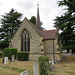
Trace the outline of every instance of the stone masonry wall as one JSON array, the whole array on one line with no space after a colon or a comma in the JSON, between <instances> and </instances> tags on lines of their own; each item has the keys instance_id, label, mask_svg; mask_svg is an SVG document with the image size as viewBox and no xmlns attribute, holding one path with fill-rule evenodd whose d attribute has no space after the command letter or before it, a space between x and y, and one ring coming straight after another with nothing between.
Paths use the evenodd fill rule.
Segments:
<instances>
[{"instance_id":1,"label":"stone masonry wall","mask_svg":"<svg viewBox=\"0 0 75 75\"><path fill-rule=\"evenodd\" d=\"M21 34L24 28L29 31L30 35L30 53L41 53L41 45L40 44L42 43L42 39L40 38L42 38L37 32L34 28L27 20L28 19L24 19L23 23L21 25L14 36L11 40L11 43L13 48L17 48L18 52L22 51L21 50ZM30 60L37 60L35 59L39 57L34 55L35 54L30 54L29 57Z\"/></svg>"},{"instance_id":2,"label":"stone masonry wall","mask_svg":"<svg viewBox=\"0 0 75 75\"><path fill-rule=\"evenodd\" d=\"M53 40L44 40L43 43L45 56L48 56L50 61L51 60L53 59ZM55 55L54 53L55 57L55 60L60 60L60 53L58 53L57 48L57 39L55 39L54 42L54 51Z\"/></svg>"}]
</instances>

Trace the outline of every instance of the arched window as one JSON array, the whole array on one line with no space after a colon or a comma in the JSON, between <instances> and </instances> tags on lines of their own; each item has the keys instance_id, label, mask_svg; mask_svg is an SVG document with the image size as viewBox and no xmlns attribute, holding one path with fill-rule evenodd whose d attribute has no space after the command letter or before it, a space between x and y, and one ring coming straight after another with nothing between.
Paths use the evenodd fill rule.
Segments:
<instances>
[{"instance_id":1,"label":"arched window","mask_svg":"<svg viewBox=\"0 0 75 75\"><path fill-rule=\"evenodd\" d=\"M30 35L28 31L26 30L25 29L22 33L21 38L21 51L25 51L30 52Z\"/></svg>"}]
</instances>

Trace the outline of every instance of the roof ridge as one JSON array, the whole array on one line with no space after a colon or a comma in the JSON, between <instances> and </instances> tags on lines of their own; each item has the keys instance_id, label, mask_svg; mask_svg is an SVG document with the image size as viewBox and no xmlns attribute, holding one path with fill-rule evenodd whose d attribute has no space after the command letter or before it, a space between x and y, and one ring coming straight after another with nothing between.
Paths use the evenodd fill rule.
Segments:
<instances>
[{"instance_id":1,"label":"roof ridge","mask_svg":"<svg viewBox=\"0 0 75 75\"><path fill-rule=\"evenodd\" d=\"M32 26L38 33L38 34L42 36L42 35L38 29L35 24L32 23L25 17L27 21L28 21L31 26L32 24Z\"/></svg>"},{"instance_id":2,"label":"roof ridge","mask_svg":"<svg viewBox=\"0 0 75 75\"><path fill-rule=\"evenodd\" d=\"M51 30L42 30L45 31L52 31L57 29L53 29Z\"/></svg>"}]
</instances>

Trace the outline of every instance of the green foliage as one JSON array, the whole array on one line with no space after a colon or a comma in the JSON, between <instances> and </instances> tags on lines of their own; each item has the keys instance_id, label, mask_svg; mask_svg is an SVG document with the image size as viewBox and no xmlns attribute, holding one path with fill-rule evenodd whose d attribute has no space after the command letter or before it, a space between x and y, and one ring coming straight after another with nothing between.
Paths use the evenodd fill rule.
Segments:
<instances>
[{"instance_id":1,"label":"green foliage","mask_svg":"<svg viewBox=\"0 0 75 75\"><path fill-rule=\"evenodd\" d=\"M3 54L4 53L0 52L0 58L2 58Z\"/></svg>"},{"instance_id":2,"label":"green foliage","mask_svg":"<svg viewBox=\"0 0 75 75\"><path fill-rule=\"evenodd\" d=\"M64 14L64 15L59 16L61 17L56 17L55 22L56 23L54 23L56 28L60 28L58 29L62 31L60 35L61 43L62 43L62 47L63 49L67 49L68 52L70 49L73 50L75 49L75 0L61 0L63 1L59 1L59 6L66 6L65 9L67 10Z\"/></svg>"},{"instance_id":3,"label":"green foliage","mask_svg":"<svg viewBox=\"0 0 75 75\"><path fill-rule=\"evenodd\" d=\"M22 14L18 12L13 9L12 8L10 12L5 14L6 15L2 15L1 22L2 26L1 24L0 33L0 40L3 39L4 40L8 40L16 31L20 25L21 23L20 19L22 15Z\"/></svg>"},{"instance_id":4,"label":"green foliage","mask_svg":"<svg viewBox=\"0 0 75 75\"><path fill-rule=\"evenodd\" d=\"M75 12L75 0L62 0L60 1L59 2L59 6L66 6L68 8L65 8L71 12Z\"/></svg>"},{"instance_id":5,"label":"green foliage","mask_svg":"<svg viewBox=\"0 0 75 75\"><path fill-rule=\"evenodd\" d=\"M27 61L29 57L29 53L27 52L18 52L18 60L23 61Z\"/></svg>"},{"instance_id":6,"label":"green foliage","mask_svg":"<svg viewBox=\"0 0 75 75\"><path fill-rule=\"evenodd\" d=\"M0 41L0 49L2 50L7 47L9 46L9 41L7 40L2 40L4 41Z\"/></svg>"},{"instance_id":7,"label":"green foliage","mask_svg":"<svg viewBox=\"0 0 75 75\"><path fill-rule=\"evenodd\" d=\"M36 25L36 17L34 16L32 16L31 19L28 20L35 25ZM40 20L40 24L42 27L42 22ZM41 27L41 29L45 30L44 29L46 28Z\"/></svg>"},{"instance_id":8,"label":"green foliage","mask_svg":"<svg viewBox=\"0 0 75 75\"><path fill-rule=\"evenodd\" d=\"M48 70L50 69L49 58L45 56L40 56L38 60L39 62L40 71L40 75L48 75Z\"/></svg>"},{"instance_id":9,"label":"green foliage","mask_svg":"<svg viewBox=\"0 0 75 75\"><path fill-rule=\"evenodd\" d=\"M30 22L36 25L36 17L34 16L32 16L30 20Z\"/></svg>"},{"instance_id":10,"label":"green foliage","mask_svg":"<svg viewBox=\"0 0 75 75\"><path fill-rule=\"evenodd\" d=\"M14 55L15 55L15 59L17 56L17 48L5 48L4 51L4 56L7 57L11 60L11 56Z\"/></svg>"}]
</instances>

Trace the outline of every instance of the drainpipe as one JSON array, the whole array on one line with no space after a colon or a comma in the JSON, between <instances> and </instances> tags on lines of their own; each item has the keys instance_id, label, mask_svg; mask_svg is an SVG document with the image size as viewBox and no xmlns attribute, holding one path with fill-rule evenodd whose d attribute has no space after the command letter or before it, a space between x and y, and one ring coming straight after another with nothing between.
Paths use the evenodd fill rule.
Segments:
<instances>
[{"instance_id":1,"label":"drainpipe","mask_svg":"<svg viewBox=\"0 0 75 75\"><path fill-rule=\"evenodd\" d=\"M54 44L54 38L53 41L53 59L55 63L55 55Z\"/></svg>"}]
</instances>

